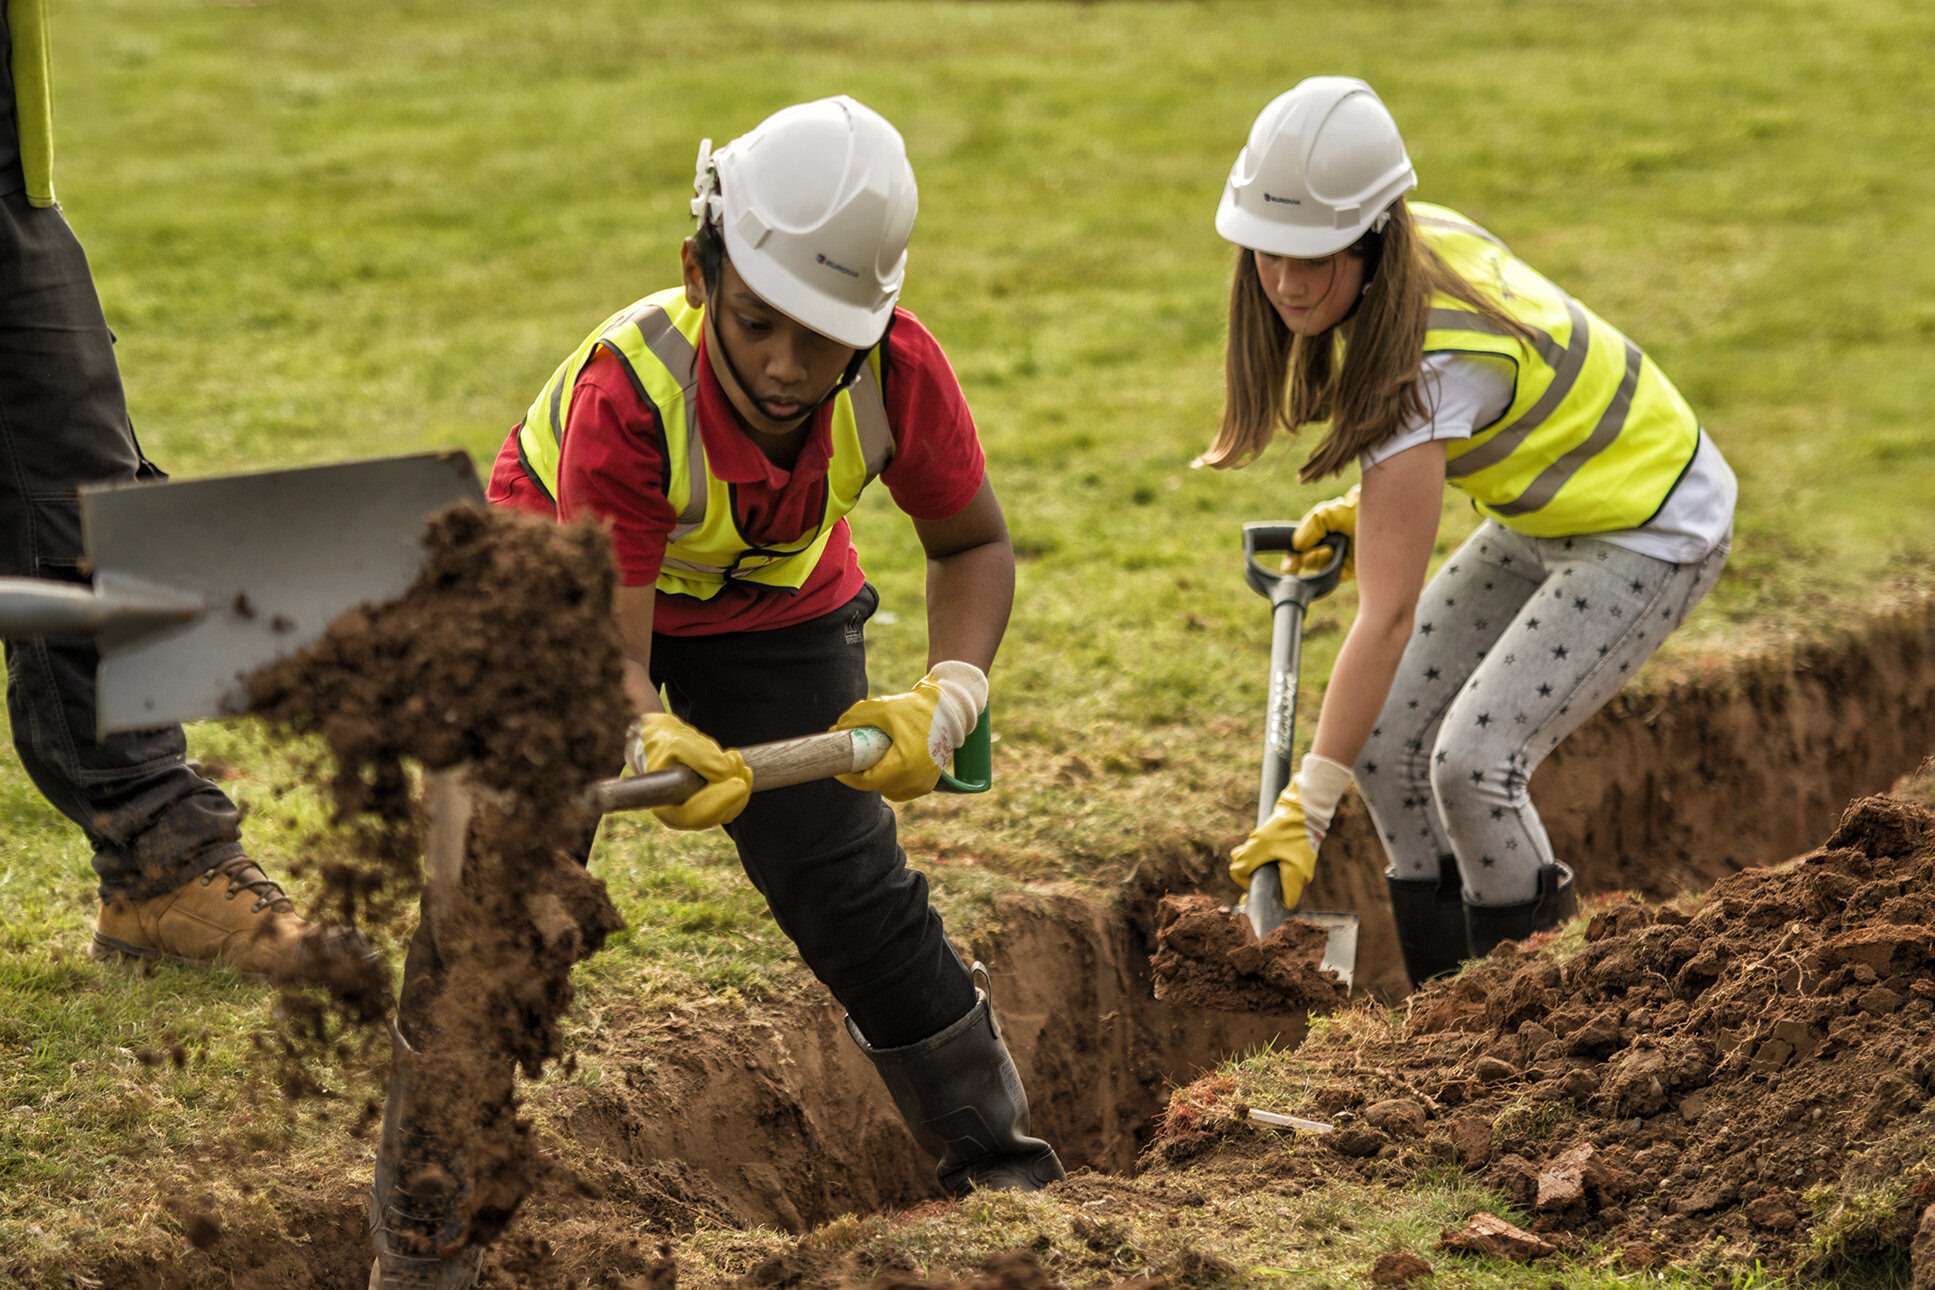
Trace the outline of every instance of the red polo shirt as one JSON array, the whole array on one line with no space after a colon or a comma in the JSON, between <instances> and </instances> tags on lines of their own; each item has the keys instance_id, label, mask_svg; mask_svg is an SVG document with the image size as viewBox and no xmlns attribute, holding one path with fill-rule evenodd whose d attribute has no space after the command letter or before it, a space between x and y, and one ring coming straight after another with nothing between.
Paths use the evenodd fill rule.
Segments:
<instances>
[{"instance_id":1,"label":"red polo shirt","mask_svg":"<svg viewBox=\"0 0 1935 1290\"><path fill-rule=\"evenodd\" d=\"M595 515L609 530L620 581L630 587L655 583L676 516L667 498L666 463L658 420L612 353L600 347L581 372L572 393L561 452L556 507L519 463L518 430L512 430L495 462L487 494L490 502L568 520ZM912 314L897 308L881 355L882 394L896 450L881 478L899 508L916 519L939 520L957 514L977 495L986 464L963 392L940 346ZM768 461L739 420L703 352L707 336L701 332L695 414L710 473L732 487L736 518L743 534L761 544L793 542L805 535L822 515L831 445L831 405L815 412L813 429L790 471ZM829 613L857 595L865 579L845 518L835 525L818 564L796 593L737 582L709 600L662 593L655 600L654 631L679 636L781 628Z\"/></svg>"}]
</instances>

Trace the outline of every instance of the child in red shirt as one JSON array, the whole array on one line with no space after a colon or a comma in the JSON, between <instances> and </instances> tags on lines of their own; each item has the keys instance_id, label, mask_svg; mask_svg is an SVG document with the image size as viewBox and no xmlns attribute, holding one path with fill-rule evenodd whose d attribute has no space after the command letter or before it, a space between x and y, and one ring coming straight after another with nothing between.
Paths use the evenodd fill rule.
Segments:
<instances>
[{"instance_id":1,"label":"child in red shirt","mask_svg":"<svg viewBox=\"0 0 1935 1290\"><path fill-rule=\"evenodd\" d=\"M655 812L674 828L726 828L750 877L806 962L848 1010L847 1029L875 1065L945 1190L1037 1189L1064 1176L1053 1148L1030 1134L1027 1098L975 974L950 947L921 875L907 865L885 797L904 801L928 792L987 704L987 678L1013 603L1014 555L964 397L939 345L912 315L895 308L917 201L900 135L870 109L842 96L785 109L715 153L702 144L694 211L699 229L682 247L683 283L615 314L561 364L499 453L488 492L493 503L608 525L620 576L616 607L635 722L626 757L634 773L685 765L708 781L690 800ZM844 517L876 476L911 519L927 556L928 673L908 692L869 701L863 626L878 602L861 569ZM393 1083L373 1207L382 1286L422 1273L454 1286L475 1275L474 1249L426 1263L399 1234L434 1228L444 1249L463 1238L451 1215L429 1214L397 1184L399 1143L426 1141L405 1083ZM738 746L863 725L887 731L893 747L866 771L755 794Z\"/></svg>"}]
</instances>

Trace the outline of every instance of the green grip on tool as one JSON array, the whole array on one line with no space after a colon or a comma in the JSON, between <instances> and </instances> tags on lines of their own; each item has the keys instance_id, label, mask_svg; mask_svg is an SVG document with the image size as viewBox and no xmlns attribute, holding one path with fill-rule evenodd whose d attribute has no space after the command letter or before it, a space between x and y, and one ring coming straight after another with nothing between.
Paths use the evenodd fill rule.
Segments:
<instances>
[{"instance_id":1,"label":"green grip on tool","mask_svg":"<svg viewBox=\"0 0 1935 1290\"><path fill-rule=\"evenodd\" d=\"M956 750L953 761L953 773L943 769L937 787L942 791L958 793L980 793L988 791L992 782L991 729L988 709L984 708L975 727L961 747Z\"/></svg>"}]
</instances>

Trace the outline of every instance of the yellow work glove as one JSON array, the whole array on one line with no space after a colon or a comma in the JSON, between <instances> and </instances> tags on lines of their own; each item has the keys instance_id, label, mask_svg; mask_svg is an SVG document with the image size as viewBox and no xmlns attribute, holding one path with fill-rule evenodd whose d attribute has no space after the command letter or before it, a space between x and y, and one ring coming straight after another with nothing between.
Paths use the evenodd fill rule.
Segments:
<instances>
[{"instance_id":1,"label":"yellow work glove","mask_svg":"<svg viewBox=\"0 0 1935 1290\"><path fill-rule=\"evenodd\" d=\"M1308 576L1325 569L1333 554L1333 549L1322 542L1327 533L1342 533L1352 539L1351 549L1347 553L1341 569L1342 578L1354 578L1357 510L1360 489L1355 485L1346 495L1320 503L1309 510L1298 523L1292 538L1293 550L1285 555L1282 571L1299 576Z\"/></svg>"},{"instance_id":2,"label":"yellow work glove","mask_svg":"<svg viewBox=\"0 0 1935 1290\"><path fill-rule=\"evenodd\" d=\"M668 712L642 714L626 732L626 765L635 775L681 766L700 774L708 782L682 803L654 808L652 813L673 829L703 830L733 821L745 807L751 793L753 775L738 751L722 748L715 740Z\"/></svg>"},{"instance_id":3,"label":"yellow work glove","mask_svg":"<svg viewBox=\"0 0 1935 1290\"><path fill-rule=\"evenodd\" d=\"M975 727L988 699L988 680L978 667L961 661L947 661L937 664L910 692L861 701L848 709L832 727L837 731L873 726L887 733L893 744L882 760L866 770L839 775L837 780L853 789L878 792L893 802L909 801L933 790L942 770Z\"/></svg>"},{"instance_id":4,"label":"yellow work glove","mask_svg":"<svg viewBox=\"0 0 1935 1290\"><path fill-rule=\"evenodd\" d=\"M1354 779L1348 766L1313 754L1305 756L1297 774L1280 794L1271 816L1231 853L1230 876L1247 891L1252 873L1263 864L1277 863L1284 909L1293 909L1314 873L1317 855L1342 796Z\"/></svg>"}]
</instances>

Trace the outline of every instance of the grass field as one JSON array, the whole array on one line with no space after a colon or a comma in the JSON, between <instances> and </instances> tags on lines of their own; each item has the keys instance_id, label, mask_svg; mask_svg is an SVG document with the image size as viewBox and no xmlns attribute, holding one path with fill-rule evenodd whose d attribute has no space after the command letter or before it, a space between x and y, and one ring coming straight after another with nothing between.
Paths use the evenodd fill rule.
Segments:
<instances>
[{"instance_id":1,"label":"grass field","mask_svg":"<svg viewBox=\"0 0 1935 1290\"><path fill-rule=\"evenodd\" d=\"M614 307L673 282L697 140L733 137L785 102L846 91L884 112L905 134L923 196L904 300L947 346L976 414L1022 562L1016 618L994 679L998 789L986 797L908 807L909 835L939 866L943 906L964 916L1004 874L1115 880L1152 831L1230 841L1252 810L1269 611L1240 578L1240 523L1292 517L1350 481L1299 486L1294 446L1235 474L1190 470L1218 417L1228 252L1210 224L1224 174L1261 104L1305 74L1356 73L1379 87L1404 131L1427 197L1469 213L1646 347L1688 395L1740 475L1742 495L1733 568L1670 651L1718 653L1844 622L1889 590L1925 586L1934 540L1935 153L1929 138L1935 14L1915 0L1364 3L742 3L724 6L506 0L308 3L103 0L56 5L57 184L94 265L144 448L177 477L461 446L484 466L554 364ZM99 1182L132 1152L188 1145L224 1121L262 1015L260 991L229 978L122 974L84 960L94 901L85 845L9 762L0 783L0 1241L113 1239L142 1221ZM606 831L600 865L633 929L580 973L588 995L775 988L798 969L718 839L675 840L629 820ZM253 846L282 872L322 821L295 760L243 722L191 731L196 753L231 768ZM880 689L911 683L924 657L918 547L883 495L870 498L855 526L886 611L871 634ZM1308 714L1351 609L1347 592L1316 610L1305 666ZM131 1054L188 1035L208 1060L157 1086ZM1441 551L1471 528L1471 511L1447 501Z\"/></svg>"}]
</instances>

